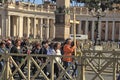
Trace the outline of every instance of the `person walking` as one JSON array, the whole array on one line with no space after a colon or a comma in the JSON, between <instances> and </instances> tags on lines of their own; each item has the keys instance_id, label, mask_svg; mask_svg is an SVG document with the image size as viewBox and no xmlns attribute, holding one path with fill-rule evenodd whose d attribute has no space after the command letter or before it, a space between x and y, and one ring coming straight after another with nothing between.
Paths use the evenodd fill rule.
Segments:
<instances>
[{"instance_id":1,"label":"person walking","mask_svg":"<svg viewBox=\"0 0 120 80\"><path fill-rule=\"evenodd\" d=\"M56 62L55 60L54 65L54 73L56 74L56 78L60 77L59 76L60 71L59 67L57 63L61 63L61 58L59 57L55 57ZM55 42L54 49L55 51L54 55L61 55L61 50L60 52L61 47L61 43L57 42L56 44Z\"/></svg>"},{"instance_id":2,"label":"person walking","mask_svg":"<svg viewBox=\"0 0 120 80\"><path fill-rule=\"evenodd\" d=\"M73 60L71 57L64 57L67 56L72 56L74 53L74 51L76 47L74 46L75 45L71 46L72 44L72 40L70 38L66 40L66 43L63 48L64 54L63 53L64 58L63 56L63 61L65 69L71 65ZM68 74L70 74L70 70L69 69Z\"/></svg>"},{"instance_id":3,"label":"person walking","mask_svg":"<svg viewBox=\"0 0 120 80\"><path fill-rule=\"evenodd\" d=\"M5 48L5 43L6 42L2 41L0 43L0 54L3 54L8 53L8 51L6 47ZM2 72L4 67L4 60L0 61L0 72ZM1 56L2 55L0 55L0 56Z\"/></svg>"},{"instance_id":4,"label":"person walking","mask_svg":"<svg viewBox=\"0 0 120 80\"><path fill-rule=\"evenodd\" d=\"M20 39L16 39L15 41L15 45L11 48L10 53L21 54L22 54L21 41ZM22 61L22 57L20 56L13 56L13 58L17 65L19 65ZM21 80L22 78L22 77L19 72L18 70L19 79ZM14 72L16 68L15 67L13 64L12 71L13 72ZM21 68L23 72L23 68L21 66Z\"/></svg>"}]
</instances>

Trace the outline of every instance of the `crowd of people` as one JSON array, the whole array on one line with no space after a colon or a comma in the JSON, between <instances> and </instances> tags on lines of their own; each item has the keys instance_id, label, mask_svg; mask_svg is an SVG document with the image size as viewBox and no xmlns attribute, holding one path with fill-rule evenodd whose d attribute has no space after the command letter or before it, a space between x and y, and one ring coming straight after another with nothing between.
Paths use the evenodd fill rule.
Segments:
<instances>
[{"instance_id":1,"label":"crowd of people","mask_svg":"<svg viewBox=\"0 0 120 80\"><path fill-rule=\"evenodd\" d=\"M50 42L47 40L42 41L41 43L37 41L33 43L29 43L29 40L27 38L20 40L22 39L17 39L13 40L9 38L10 39L5 39L0 42L0 54L9 53L9 54L13 53L18 54L37 54L52 55L59 55L70 56L74 55L74 51L76 47L77 46L74 46L73 42L70 38L65 40L64 43L58 42ZM54 62L54 73L56 76L57 77L59 76L60 70L59 66L58 66L57 62L62 63L63 63L63 65L65 69L71 65L73 60L72 58L68 57L62 57L64 58L59 57L55 57L56 60ZM25 57L17 56L12 56L12 57L17 64L19 65ZM47 59L46 57L33 57L36 61L37 62L45 63ZM31 70L33 75L34 74L35 74L37 70L37 67L36 69L35 64L31 64L32 66ZM48 75L48 70L46 65L43 69L44 73L49 77L50 77L50 71ZM4 66L4 61L2 61L4 60L0 61L0 71L1 69L0 73L3 70ZM24 73L24 69L27 63L26 61L25 64L21 66L21 69ZM11 67L12 72L14 72L16 68L13 64ZM18 74L21 79L22 77L19 72L18 70ZM32 46L31 48L27 48L31 46ZM69 70L68 73L70 73Z\"/></svg>"}]
</instances>

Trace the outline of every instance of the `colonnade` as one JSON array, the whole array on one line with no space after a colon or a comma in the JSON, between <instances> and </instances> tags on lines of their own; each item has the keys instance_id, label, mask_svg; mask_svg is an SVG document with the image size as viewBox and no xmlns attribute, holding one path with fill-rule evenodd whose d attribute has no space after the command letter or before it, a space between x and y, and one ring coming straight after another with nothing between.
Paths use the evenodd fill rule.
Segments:
<instances>
[{"instance_id":1,"label":"colonnade","mask_svg":"<svg viewBox=\"0 0 120 80\"><path fill-rule=\"evenodd\" d=\"M46 18L40 17L42 18L34 17L27 17L23 16L9 15L1 15L0 20L2 25L0 27L0 33L1 31L0 35L3 37L13 36L11 37L15 36L14 37L16 36L21 37L27 36L25 37L31 37L35 38L39 37L41 39L45 39L54 38L55 36L55 24L54 26L55 21L54 19L47 17Z\"/></svg>"},{"instance_id":2,"label":"colonnade","mask_svg":"<svg viewBox=\"0 0 120 80\"><path fill-rule=\"evenodd\" d=\"M89 39L93 40L94 41L96 37L97 34L98 34L98 35L100 39L98 40L102 40L106 41L110 40L115 41L116 40L120 40L120 21L110 20L112 21L108 20L104 21L100 20L98 23L98 33L96 33L96 31L95 30L97 25L96 24L97 21L93 20L89 21L91 20L80 20L80 24L81 23L78 27L80 28L79 32L80 30L82 35L83 34L88 35Z\"/></svg>"},{"instance_id":3,"label":"colonnade","mask_svg":"<svg viewBox=\"0 0 120 80\"><path fill-rule=\"evenodd\" d=\"M23 36L36 38L39 37L39 39L51 39L55 38L55 19L53 18L47 17L43 17L41 16L40 18L35 16L33 17L29 17L13 15L8 15L2 14L0 17L0 24L1 22L0 29L0 34L2 37L6 37L10 36L12 37L14 36L23 37ZM102 40L106 41L110 40L114 41L116 40L120 40L120 21L114 20L99 20L98 31L98 35L100 39L98 40ZM77 34L83 34L88 35L89 39L93 41L94 41L96 37L96 33L97 34L95 30L96 28L96 23L97 21L93 19L89 20L79 20L79 24L76 24ZM70 34L74 33L73 32L73 27L70 31Z\"/></svg>"}]
</instances>

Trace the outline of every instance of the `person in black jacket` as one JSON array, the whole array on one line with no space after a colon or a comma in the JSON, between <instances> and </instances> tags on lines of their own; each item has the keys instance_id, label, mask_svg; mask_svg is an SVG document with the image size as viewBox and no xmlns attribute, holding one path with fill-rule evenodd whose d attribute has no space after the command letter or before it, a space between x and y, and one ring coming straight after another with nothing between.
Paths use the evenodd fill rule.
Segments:
<instances>
[{"instance_id":1,"label":"person in black jacket","mask_svg":"<svg viewBox=\"0 0 120 80\"><path fill-rule=\"evenodd\" d=\"M40 50L40 54L48 55L47 54L47 50L49 46L48 47L48 42L47 41L43 41L42 44L42 46ZM42 63L45 63L47 58L45 57L41 57L40 59ZM46 65L43 69L44 72L47 76L47 67Z\"/></svg>"},{"instance_id":2,"label":"person in black jacket","mask_svg":"<svg viewBox=\"0 0 120 80\"><path fill-rule=\"evenodd\" d=\"M11 48L10 53L21 54L22 53L21 46L21 41L18 39L15 40L15 45ZM19 65L22 61L22 57L20 56L13 56L13 58L17 65L18 64ZM13 64L12 71L13 73L15 69L16 69L14 65ZM18 70L18 74L20 78L21 80L22 78L22 77L19 72ZM23 70L22 66L21 69Z\"/></svg>"},{"instance_id":3,"label":"person in black jacket","mask_svg":"<svg viewBox=\"0 0 120 80\"><path fill-rule=\"evenodd\" d=\"M36 42L32 50L31 54L39 54L40 52L40 47L41 49L40 43L37 42L37 44ZM32 74L36 74L35 73L37 70L36 66L35 65L35 64L30 65L33 67L31 67L32 73ZM33 57L35 61L39 64L41 62L39 58L40 57L35 56L37 57Z\"/></svg>"}]
</instances>

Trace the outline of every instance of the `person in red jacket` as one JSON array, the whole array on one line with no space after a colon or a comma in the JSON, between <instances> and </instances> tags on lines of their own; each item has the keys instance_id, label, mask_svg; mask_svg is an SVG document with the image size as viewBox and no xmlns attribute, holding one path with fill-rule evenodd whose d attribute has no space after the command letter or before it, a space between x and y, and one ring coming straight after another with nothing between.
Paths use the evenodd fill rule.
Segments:
<instances>
[{"instance_id":1,"label":"person in red jacket","mask_svg":"<svg viewBox=\"0 0 120 80\"><path fill-rule=\"evenodd\" d=\"M72 40L71 39L67 39L65 44L63 48L64 54L62 55L67 56L72 56L74 53L74 51L76 47L74 46L75 45L71 46L72 44ZM69 66L70 66L73 60L71 57L63 57L63 60L65 69ZM68 72L69 74L69 71Z\"/></svg>"}]
</instances>

